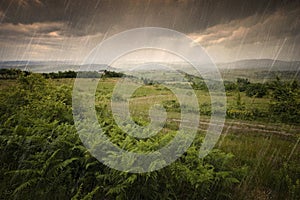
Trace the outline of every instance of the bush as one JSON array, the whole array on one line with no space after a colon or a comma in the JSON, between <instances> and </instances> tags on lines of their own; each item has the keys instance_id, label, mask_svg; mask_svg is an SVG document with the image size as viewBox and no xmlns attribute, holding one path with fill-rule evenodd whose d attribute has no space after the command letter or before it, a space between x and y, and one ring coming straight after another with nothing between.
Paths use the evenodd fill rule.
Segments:
<instances>
[{"instance_id":1,"label":"bush","mask_svg":"<svg viewBox=\"0 0 300 200\"><path fill-rule=\"evenodd\" d=\"M246 91L247 88L250 83L251 82L247 79L242 78L238 78L237 81L237 86L239 91L242 92Z\"/></svg>"},{"instance_id":2,"label":"bush","mask_svg":"<svg viewBox=\"0 0 300 200\"><path fill-rule=\"evenodd\" d=\"M254 97L252 96L259 98L261 98L265 96L266 94L267 96L267 89L265 85L260 83L252 83L254 84L249 84L246 89L246 95L249 97Z\"/></svg>"},{"instance_id":3,"label":"bush","mask_svg":"<svg viewBox=\"0 0 300 200\"><path fill-rule=\"evenodd\" d=\"M232 109L228 109L226 113L226 115L228 118L237 119L252 120L254 117L253 113L251 111L247 110Z\"/></svg>"},{"instance_id":4,"label":"bush","mask_svg":"<svg viewBox=\"0 0 300 200\"><path fill-rule=\"evenodd\" d=\"M226 81L224 81L225 89L227 91L236 91L238 87L237 88L237 84L232 82Z\"/></svg>"},{"instance_id":5,"label":"bush","mask_svg":"<svg viewBox=\"0 0 300 200\"><path fill-rule=\"evenodd\" d=\"M296 84L294 80L292 83L282 82L279 78L275 81L274 81L271 87L273 91L272 96L272 100L270 104L269 111L273 117L274 118L282 122L293 123L300 123L300 92L297 82Z\"/></svg>"},{"instance_id":6,"label":"bush","mask_svg":"<svg viewBox=\"0 0 300 200\"><path fill-rule=\"evenodd\" d=\"M64 86L58 87L49 83L40 75L32 75L18 79L16 86L2 93L0 97L1 106L0 143L1 158L0 167L0 194L3 199L115 199L230 199L234 189L242 178L240 169L236 169L229 164L234 156L215 149L208 157L200 160L197 147L201 146L202 138L197 138L185 154L174 163L158 171L142 174L134 174L117 171L104 165L93 158L81 142L73 124L71 106L71 88ZM104 126L103 130L111 137L111 141L132 151L137 148L147 151L152 151L155 146L166 145L174 135L170 134L164 134L158 137L145 140L138 140L130 137L118 130L111 117L105 113L104 107L98 107L98 111L107 117L99 119ZM178 104L172 100L170 109L178 109Z\"/></svg>"}]
</instances>

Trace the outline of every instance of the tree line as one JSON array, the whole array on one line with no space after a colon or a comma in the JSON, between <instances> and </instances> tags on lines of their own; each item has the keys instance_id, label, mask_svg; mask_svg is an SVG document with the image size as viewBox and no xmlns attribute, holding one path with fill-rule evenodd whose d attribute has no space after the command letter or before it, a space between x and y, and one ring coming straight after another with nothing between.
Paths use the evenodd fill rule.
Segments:
<instances>
[{"instance_id":1,"label":"tree line","mask_svg":"<svg viewBox=\"0 0 300 200\"><path fill-rule=\"evenodd\" d=\"M75 78L78 76L81 78L99 78L103 77L106 78L121 77L125 75L122 73L116 72L114 71L104 70L99 72L95 71L82 71L78 72L72 71L64 71L45 73L41 73L42 76L47 79L54 79L71 78ZM16 79L20 77L21 76L28 76L34 72L27 71L23 71L19 69L0 69L0 79Z\"/></svg>"}]
</instances>

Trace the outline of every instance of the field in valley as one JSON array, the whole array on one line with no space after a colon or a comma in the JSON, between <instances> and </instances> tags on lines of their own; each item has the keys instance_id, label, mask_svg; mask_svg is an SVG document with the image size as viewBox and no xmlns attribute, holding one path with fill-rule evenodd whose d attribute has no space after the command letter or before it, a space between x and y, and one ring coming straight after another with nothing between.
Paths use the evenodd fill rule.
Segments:
<instances>
[{"instance_id":1,"label":"field in valley","mask_svg":"<svg viewBox=\"0 0 300 200\"><path fill-rule=\"evenodd\" d=\"M209 93L194 77L190 77L198 100L201 114L197 137L188 151L173 164L158 171L144 174L135 174L120 172L107 167L92 157L82 144L75 130L72 114L72 87L75 79L47 79L35 74L15 80L0 80L1 96L1 115L0 119L1 147L0 195L6 199L12 198L17 199L39 197L44 200L51 196L55 199L69 198L76 199L132 199L136 198L149 199L170 198L187 199L195 199L200 197L204 199L299 199L300 195L300 128L299 124L300 86L288 81L276 80L269 81L266 85L260 85L257 93L251 94L257 87L245 79L226 82L227 106L226 121L219 141L212 152L205 159L198 159L197 154L209 123L212 111ZM132 150L130 143L139 147L138 151L151 151L154 144L158 148L172 140L180 124L180 105L174 94L164 86L154 83L148 83L134 92L129 101L129 106L132 119L141 126L149 125L149 109L156 104L162 104L167 112L167 120L163 129L151 140L139 140L127 137L125 133L116 126L111 111L110 104L114 86L121 78L108 77L100 80L95 97L95 105L99 123L103 125L105 132L116 145ZM259 97L260 87L264 88L263 95ZM281 94L283 98L276 98L276 94Z\"/></svg>"}]
</instances>

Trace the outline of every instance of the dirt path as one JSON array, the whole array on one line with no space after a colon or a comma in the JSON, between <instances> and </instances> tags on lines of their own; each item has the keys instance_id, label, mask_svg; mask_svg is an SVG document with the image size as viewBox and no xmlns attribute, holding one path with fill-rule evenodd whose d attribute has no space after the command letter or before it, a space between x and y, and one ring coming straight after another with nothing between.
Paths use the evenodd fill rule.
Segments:
<instances>
[{"instance_id":1,"label":"dirt path","mask_svg":"<svg viewBox=\"0 0 300 200\"><path fill-rule=\"evenodd\" d=\"M230 120L232 121L226 121L223 128L223 134L224 132L233 131L241 131L241 133L246 132L254 132L261 133L272 134L289 137L292 136L296 136L300 134L300 127L297 126L287 125L284 124L281 126L277 124L265 124L267 125L250 123L237 121ZM210 125L209 120L200 120L199 129L199 130L206 131L208 126ZM172 119L172 121L179 122L181 121L178 119Z\"/></svg>"}]
</instances>

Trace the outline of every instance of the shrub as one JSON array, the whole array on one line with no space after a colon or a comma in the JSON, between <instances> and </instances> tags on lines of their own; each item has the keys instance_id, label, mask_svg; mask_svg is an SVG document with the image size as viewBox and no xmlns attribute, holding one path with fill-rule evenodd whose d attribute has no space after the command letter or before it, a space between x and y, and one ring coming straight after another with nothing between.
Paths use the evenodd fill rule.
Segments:
<instances>
[{"instance_id":1,"label":"shrub","mask_svg":"<svg viewBox=\"0 0 300 200\"><path fill-rule=\"evenodd\" d=\"M252 97L254 96L258 98L261 98L265 96L266 94L267 96L267 89L265 85L260 83L252 83L254 84L249 84L246 89L246 94L248 97Z\"/></svg>"}]
</instances>

